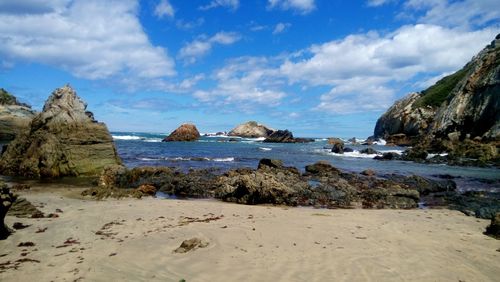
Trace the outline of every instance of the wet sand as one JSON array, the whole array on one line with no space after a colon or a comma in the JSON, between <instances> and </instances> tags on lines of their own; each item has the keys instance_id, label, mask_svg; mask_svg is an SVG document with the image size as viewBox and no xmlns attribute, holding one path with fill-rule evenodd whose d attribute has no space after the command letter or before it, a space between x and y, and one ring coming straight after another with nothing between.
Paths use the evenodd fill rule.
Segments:
<instances>
[{"instance_id":1,"label":"wet sand","mask_svg":"<svg viewBox=\"0 0 500 282\"><path fill-rule=\"evenodd\" d=\"M46 213L57 213L59 218L28 219L6 216L6 223L10 226L17 221L31 226L17 231L6 240L0 241L0 281L178 281L182 279L189 281L498 281L500 273L500 241L481 234L490 221L466 216L457 211L441 210L334 210L265 206L246 206L210 200L166 200L150 198L96 201L79 198L80 189L36 189L19 193ZM192 238L198 238L209 245L186 253L173 253L183 241ZM33 242L34 246L17 247L20 243Z\"/></svg>"}]
</instances>

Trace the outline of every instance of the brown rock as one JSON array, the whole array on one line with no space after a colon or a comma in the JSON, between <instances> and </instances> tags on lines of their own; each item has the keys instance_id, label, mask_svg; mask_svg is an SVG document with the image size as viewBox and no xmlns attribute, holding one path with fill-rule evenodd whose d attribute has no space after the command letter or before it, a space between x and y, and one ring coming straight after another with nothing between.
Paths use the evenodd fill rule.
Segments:
<instances>
[{"instance_id":1,"label":"brown rock","mask_svg":"<svg viewBox=\"0 0 500 282\"><path fill-rule=\"evenodd\" d=\"M193 239L184 240L178 248L174 250L174 253L185 253L200 248L204 248L208 246L210 244L207 242L205 242L198 238L191 238Z\"/></svg>"},{"instance_id":2,"label":"brown rock","mask_svg":"<svg viewBox=\"0 0 500 282\"><path fill-rule=\"evenodd\" d=\"M155 195L157 190L155 186L147 184L144 184L140 186L136 189L139 193L140 192L145 195L153 196Z\"/></svg>"},{"instance_id":3,"label":"brown rock","mask_svg":"<svg viewBox=\"0 0 500 282\"><path fill-rule=\"evenodd\" d=\"M183 124L175 130L168 136L164 139L163 140L164 142L177 141L195 141L199 139L200 135L200 134L195 125L191 124Z\"/></svg>"},{"instance_id":4,"label":"brown rock","mask_svg":"<svg viewBox=\"0 0 500 282\"><path fill-rule=\"evenodd\" d=\"M42 177L83 176L98 176L105 166L121 163L116 151L112 138L105 124L100 123L93 119L92 113L86 111L86 105L69 85L55 90L46 102L42 112L35 116L28 130L19 135L9 144L0 161L0 172L4 174L38 178Z\"/></svg>"},{"instance_id":5,"label":"brown rock","mask_svg":"<svg viewBox=\"0 0 500 282\"><path fill-rule=\"evenodd\" d=\"M362 171L361 174L367 176L375 176L375 171L371 170L372 169L369 169Z\"/></svg>"},{"instance_id":6,"label":"brown rock","mask_svg":"<svg viewBox=\"0 0 500 282\"><path fill-rule=\"evenodd\" d=\"M487 228L485 234L489 235L495 238L500 239L500 213L496 213L495 217L492 218L491 223Z\"/></svg>"}]
</instances>

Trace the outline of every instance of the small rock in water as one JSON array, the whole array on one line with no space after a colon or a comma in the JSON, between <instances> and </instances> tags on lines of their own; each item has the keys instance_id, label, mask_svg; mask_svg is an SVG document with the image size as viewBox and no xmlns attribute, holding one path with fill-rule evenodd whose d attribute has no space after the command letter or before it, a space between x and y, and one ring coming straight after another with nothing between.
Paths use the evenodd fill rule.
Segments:
<instances>
[{"instance_id":1,"label":"small rock in water","mask_svg":"<svg viewBox=\"0 0 500 282\"><path fill-rule=\"evenodd\" d=\"M191 238L193 239L184 240L180 246L180 247L173 251L176 253L185 253L194 250L198 248L204 248L208 246L210 244L207 242L205 242L198 238Z\"/></svg>"}]
</instances>

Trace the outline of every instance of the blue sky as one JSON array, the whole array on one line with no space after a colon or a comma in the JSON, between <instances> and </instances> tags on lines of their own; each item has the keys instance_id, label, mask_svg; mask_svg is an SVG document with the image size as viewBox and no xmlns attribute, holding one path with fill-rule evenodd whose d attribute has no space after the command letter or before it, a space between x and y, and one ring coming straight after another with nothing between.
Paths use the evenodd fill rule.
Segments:
<instances>
[{"instance_id":1,"label":"blue sky","mask_svg":"<svg viewBox=\"0 0 500 282\"><path fill-rule=\"evenodd\" d=\"M39 110L50 93L57 87L70 83L87 103L90 110L113 131L169 132L184 122L194 122L202 133L228 130L242 122L256 120L276 129L289 129L297 136L319 137L323 136L364 137L371 135L377 118L396 100L413 91L420 91L441 77L459 69L500 32L500 12L498 0L462 1L436 0L254 0L146 0L142 1L50 0L0 0L0 85Z\"/></svg>"}]
</instances>

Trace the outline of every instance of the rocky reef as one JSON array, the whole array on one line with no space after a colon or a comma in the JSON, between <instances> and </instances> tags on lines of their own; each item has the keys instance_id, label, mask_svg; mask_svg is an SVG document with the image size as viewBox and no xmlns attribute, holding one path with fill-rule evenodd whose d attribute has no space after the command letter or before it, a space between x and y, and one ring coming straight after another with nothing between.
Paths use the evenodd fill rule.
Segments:
<instances>
[{"instance_id":1,"label":"rocky reef","mask_svg":"<svg viewBox=\"0 0 500 282\"><path fill-rule=\"evenodd\" d=\"M53 178L65 176L90 176L99 175L105 166L122 163L118 156L111 136L105 124L97 122L94 118L92 113L86 110L87 105L81 100L70 86L68 85L55 90L46 101L42 112L35 116L28 129L16 137L7 147L0 160L0 173L7 175L12 175L39 178L43 177Z\"/></svg>"},{"instance_id":2,"label":"rocky reef","mask_svg":"<svg viewBox=\"0 0 500 282\"><path fill-rule=\"evenodd\" d=\"M294 134L288 130L276 130L267 137L263 142L268 143L303 143L314 142L314 139L304 138L296 138L292 135Z\"/></svg>"},{"instance_id":3,"label":"rocky reef","mask_svg":"<svg viewBox=\"0 0 500 282\"><path fill-rule=\"evenodd\" d=\"M9 141L14 139L17 135L26 130L27 130L31 121L35 115L35 111L32 110L30 106L19 102L15 97L4 89L0 87L0 141Z\"/></svg>"},{"instance_id":4,"label":"rocky reef","mask_svg":"<svg viewBox=\"0 0 500 282\"><path fill-rule=\"evenodd\" d=\"M260 124L255 121L251 121L244 123L237 126L228 133L229 136L236 136L246 138L258 138L267 137L272 134L274 130L264 125Z\"/></svg>"},{"instance_id":5,"label":"rocky reef","mask_svg":"<svg viewBox=\"0 0 500 282\"><path fill-rule=\"evenodd\" d=\"M172 132L171 132L169 136L165 137L162 141L164 142L181 141L195 141L199 139L200 138L200 134L195 125L193 124L185 123L180 126Z\"/></svg>"},{"instance_id":6,"label":"rocky reef","mask_svg":"<svg viewBox=\"0 0 500 282\"><path fill-rule=\"evenodd\" d=\"M397 145L410 145L414 147L410 153L406 154L406 160L418 160L425 161L426 153L448 153L444 161L455 164L499 164L500 127L500 36L498 34L494 41L485 48L460 70L453 74L443 78L434 85L419 93L413 93L396 102L391 108L378 119L374 132L374 137L384 138L390 143ZM472 163L470 159L478 160ZM435 162L442 161L436 158Z\"/></svg>"}]
</instances>

